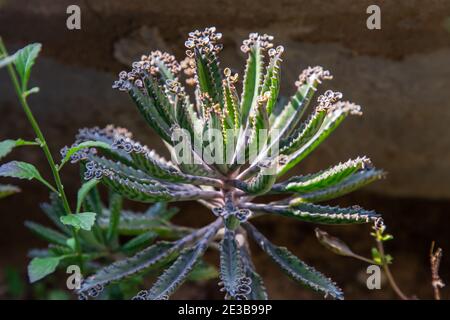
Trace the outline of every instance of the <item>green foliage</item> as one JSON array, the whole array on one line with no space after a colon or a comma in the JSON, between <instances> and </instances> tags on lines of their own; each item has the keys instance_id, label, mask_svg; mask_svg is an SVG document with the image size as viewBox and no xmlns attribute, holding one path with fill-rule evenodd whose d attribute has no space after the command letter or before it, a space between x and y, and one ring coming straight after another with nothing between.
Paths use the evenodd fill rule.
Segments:
<instances>
[{"instance_id":1,"label":"green foliage","mask_svg":"<svg viewBox=\"0 0 450 320\"><path fill-rule=\"evenodd\" d=\"M34 142L26 141L22 139L12 140L8 139L10 140L5 140L0 142L0 159L2 158L11 152L14 148L20 146L33 145L37 144Z\"/></svg>"},{"instance_id":2,"label":"green foliage","mask_svg":"<svg viewBox=\"0 0 450 320\"><path fill-rule=\"evenodd\" d=\"M44 258L34 258L28 266L28 273L29 279L31 283L35 282L54 272L59 264L62 257L46 257Z\"/></svg>"},{"instance_id":3,"label":"green foliage","mask_svg":"<svg viewBox=\"0 0 450 320\"><path fill-rule=\"evenodd\" d=\"M233 230L226 229L224 236L222 240L220 251L220 274L223 287L227 294L227 297L234 298L239 294L239 289L241 281L244 276L244 272L243 268L239 249L237 243L235 239L235 231Z\"/></svg>"},{"instance_id":4,"label":"green foliage","mask_svg":"<svg viewBox=\"0 0 450 320\"><path fill-rule=\"evenodd\" d=\"M78 230L78 229L82 229L88 231L90 231L95 222L95 220L96 214L92 212L84 212L82 213L72 214L60 217L61 222L66 225L70 225L74 227Z\"/></svg>"},{"instance_id":5,"label":"green foliage","mask_svg":"<svg viewBox=\"0 0 450 320\"><path fill-rule=\"evenodd\" d=\"M14 54L14 61L17 72L19 75L21 82L22 91L26 92L28 89L28 82L31 74L31 70L40 51L42 46L38 43L34 43L27 46L21 49Z\"/></svg>"},{"instance_id":6,"label":"green foliage","mask_svg":"<svg viewBox=\"0 0 450 320\"><path fill-rule=\"evenodd\" d=\"M325 296L329 295L338 299L343 299L343 294L340 288L339 288L329 279L311 267L307 265L296 257L284 247L277 247L271 243L260 233L251 224L247 223L244 226L249 233L251 234L255 241L280 267L284 271L293 279L302 283L306 286L318 291L323 292Z\"/></svg>"},{"instance_id":7,"label":"green foliage","mask_svg":"<svg viewBox=\"0 0 450 320\"><path fill-rule=\"evenodd\" d=\"M53 244L40 256L29 265L35 281L56 269L58 259L77 259L98 263L100 259L110 265L86 269L94 275L85 278L78 293L83 298L105 295L111 290L113 296L117 296L117 288L148 273L160 273L152 288L138 292L134 299L167 299L187 279L208 279L216 276L215 268L205 265L202 257L208 248L218 249L220 253L220 280L226 299L268 299L263 281L252 262L248 242L249 235L292 279L331 298L343 299L343 293L331 280L302 261L285 248L273 245L247 221L261 215L273 214L308 222L327 224L350 224L374 222L380 215L356 206L345 208L314 204L344 195L383 177L385 172L375 169L365 157L345 162L316 173L295 176L285 181L277 180L314 151L349 115L361 115L361 107L341 99L343 94L328 90L318 97L310 116L303 117L321 83L332 78L330 72L318 66L305 69L299 76L294 94L285 104L280 96L282 46L274 47L272 35L251 33L240 48L247 58L242 84L238 86L238 75L220 67L221 34L214 27L189 33L185 60L180 65L171 54L154 51L134 63L130 72L122 71L112 87L128 94L147 123L163 141L171 155L171 161L165 159L147 146L136 141L128 130L110 125L104 128L81 129L72 145L61 150L62 160L54 173L57 190L47 183L32 165L15 161L0 166L0 176L6 176L39 180L58 193L59 199L42 208L61 232L28 223L34 232ZM211 210L216 220L203 228L195 229L178 226L168 222L177 211L169 208L163 203L196 200ZM57 174L68 161L79 164L85 181L79 190L76 211L71 213ZM25 93L30 70L40 49L39 45L32 45L15 54L15 64ZM145 212L134 212L123 209L124 199L155 204ZM265 205L254 198L269 194L278 194L282 199ZM194 100L182 84L180 70L187 76L186 83L194 86ZM100 184L108 187L109 203L103 204L98 188ZM10 141L0 145L1 154L7 154L18 143ZM119 262L116 254L126 255ZM180 130L190 136L179 136Z\"/></svg>"},{"instance_id":8,"label":"green foliage","mask_svg":"<svg viewBox=\"0 0 450 320\"><path fill-rule=\"evenodd\" d=\"M38 170L34 165L25 162L17 161L12 161L7 163L0 166L0 177L9 177L21 179L25 179L30 180L35 179L46 185L49 189L55 191L54 187L49 184L41 175Z\"/></svg>"}]
</instances>

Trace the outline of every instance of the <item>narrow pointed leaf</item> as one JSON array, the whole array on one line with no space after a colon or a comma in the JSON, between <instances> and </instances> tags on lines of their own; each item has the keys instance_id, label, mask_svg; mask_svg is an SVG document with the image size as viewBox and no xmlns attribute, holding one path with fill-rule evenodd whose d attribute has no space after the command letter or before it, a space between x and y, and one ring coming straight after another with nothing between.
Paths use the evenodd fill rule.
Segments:
<instances>
[{"instance_id":1,"label":"narrow pointed leaf","mask_svg":"<svg viewBox=\"0 0 450 320\"><path fill-rule=\"evenodd\" d=\"M250 279L250 292L246 295L248 300L268 300L268 296L263 280L260 275L256 272L255 268L251 259L250 253L244 244L241 248L240 252L244 270L245 276Z\"/></svg>"},{"instance_id":2,"label":"narrow pointed leaf","mask_svg":"<svg viewBox=\"0 0 450 320\"><path fill-rule=\"evenodd\" d=\"M343 295L342 290L335 285L335 283L313 268L307 265L295 256L284 247L279 247L272 244L254 227L248 223L244 224L246 231L254 238L256 243L279 265L281 269L289 275L293 279L316 291L324 293L326 297L328 295L336 299L343 299Z\"/></svg>"},{"instance_id":3,"label":"narrow pointed leaf","mask_svg":"<svg viewBox=\"0 0 450 320\"><path fill-rule=\"evenodd\" d=\"M80 212L80 210L85 199L88 194L99 182L98 180L91 180L89 181L84 183L78 191L77 196L77 200L76 213Z\"/></svg>"},{"instance_id":4,"label":"narrow pointed leaf","mask_svg":"<svg viewBox=\"0 0 450 320\"><path fill-rule=\"evenodd\" d=\"M325 140L339 125L349 114L361 114L359 106L346 102L339 102L334 105L328 110L327 115L321 125L320 129L304 144L296 151L289 155L285 165L280 168L278 175L281 176L301 161Z\"/></svg>"},{"instance_id":5,"label":"narrow pointed leaf","mask_svg":"<svg viewBox=\"0 0 450 320\"><path fill-rule=\"evenodd\" d=\"M367 223L375 220L380 216L376 212L364 209L358 206L343 208L335 206L325 206L306 203L295 203L295 202L290 205L284 205L268 204L270 205L254 204L246 205L245 207L253 211L263 212L277 214L282 216L295 218L302 221L324 224L356 224Z\"/></svg>"},{"instance_id":6,"label":"narrow pointed leaf","mask_svg":"<svg viewBox=\"0 0 450 320\"><path fill-rule=\"evenodd\" d=\"M61 257L49 257L41 258L37 257L37 258L32 259L28 266L28 275L30 283L33 283L41 279L54 272L61 261Z\"/></svg>"},{"instance_id":7,"label":"narrow pointed leaf","mask_svg":"<svg viewBox=\"0 0 450 320\"><path fill-rule=\"evenodd\" d=\"M96 274L88 278L82 282L81 287L78 292L80 293L87 292L96 287L102 287L114 282L130 277L159 265L169 257L175 250L174 243L168 242L160 242L137 253L133 257L118 261L97 271Z\"/></svg>"},{"instance_id":8,"label":"narrow pointed leaf","mask_svg":"<svg viewBox=\"0 0 450 320\"><path fill-rule=\"evenodd\" d=\"M207 249L209 243L215 235L220 225L218 222L213 223L208 229L202 239L193 247L184 250L170 267L161 275L153 286L149 291L147 299L154 300L160 300L167 299L187 278L197 262Z\"/></svg>"},{"instance_id":9,"label":"narrow pointed leaf","mask_svg":"<svg viewBox=\"0 0 450 320\"><path fill-rule=\"evenodd\" d=\"M352 174L339 183L334 185L331 185L315 191L303 193L298 197L291 203L310 202L318 202L333 199L349 193L354 191L370 183L383 178L386 174L381 170L370 169L366 170L362 170Z\"/></svg>"},{"instance_id":10,"label":"narrow pointed leaf","mask_svg":"<svg viewBox=\"0 0 450 320\"><path fill-rule=\"evenodd\" d=\"M152 231L148 231L146 232L141 234L133 238L124 244L121 249L122 250L126 252L134 252L140 249L142 249L142 247L150 245L158 236L158 234Z\"/></svg>"},{"instance_id":11,"label":"narrow pointed leaf","mask_svg":"<svg viewBox=\"0 0 450 320\"><path fill-rule=\"evenodd\" d=\"M342 163L316 173L302 176L296 176L291 178L285 182L274 185L271 191L278 192L295 192L302 193L310 191L313 191L335 185L341 182L348 177L359 170L368 169L373 166L368 158L362 157Z\"/></svg>"},{"instance_id":12,"label":"narrow pointed leaf","mask_svg":"<svg viewBox=\"0 0 450 320\"><path fill-rule=\"evenodd\" d=\"M240 253L237 243L235 239L235 232L229 229L226 229L223 239L221 243L220 252L220 277L223 284L223 287L227 293L228 296L235 298L239 292L240 281L244 275Z\"/></svg>"},{"instance_id":13,"label":"narrow pointed leaf","mask_svg":"<svg viewBox=\"0 0 450 320\"><path fill-rule=\"evenodd\" d=\"M67 245L66 240L67 242L68 237L56 231L36 223L30 221L26 221L25 226L30 229L33 233L45 240L51 243L63 246Z\"/></svg>"}]
</instances>

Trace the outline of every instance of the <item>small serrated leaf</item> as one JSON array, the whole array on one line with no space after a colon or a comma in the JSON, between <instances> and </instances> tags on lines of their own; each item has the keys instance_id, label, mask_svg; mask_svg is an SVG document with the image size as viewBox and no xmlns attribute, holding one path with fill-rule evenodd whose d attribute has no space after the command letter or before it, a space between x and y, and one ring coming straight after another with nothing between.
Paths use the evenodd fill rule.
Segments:
<instances>
[{"instance_id":1,"label":"small serrated leaf","mask_svg":"<svg viewBox=\"0 0 450 320\"><path fill-rule=\"evenodd\" d=\"M49 257L41 258L37 257L32 259L28 266L28 274L30 283L33 283L41 279L54 272L61 261L61 257Z\"/></svg>"},{"instance_id":2,"label":"small serrated leaf","mask_svg":"<svg viewBox=\"0 0 450 320\"><path fill-rule=\"evenodd\" d=\"M13 150L13 148L26 145L34 145L38 144L36 142L26 141L22 139L13 140L9 139L0 142L0 159L2 158L8 154Z\"/></svg>"},{"instance_id":3,"label":"small serrated leaf","mask_svg":"<svg viewBox=\"0 0 450 320\"><path fill-rule=\"evenodd\" d=\"M33 43L21 49L14 54L15 58L15 66L21 80L22 92L27 90L28 81L30 77L31 70L40 51L42 46L40 43Z\"/></svg>"},{"instance_id":4,"label":"small serrated leaf","mask_svg":"<svg viewBox=\"0 0 450 320\"><path fill-rule=\"evenodd\" d=\"M12 161L7 163L0 166L0 176L7 177L12 177L21 179L25 179L32 180L32 179L43 180L42 176L40 174L34 165L24 162L16 161Z\"/></svg>"},{"instance_id":5,"label":"small serrated leaf","mask_svg":"<svg viewBox=\"0 0 450 320\"><path fill-rule=\"evenodd\" d=\"M96 213L90 212L82 212L84 213L71 214L64 216L60 217L61 222L66 225L70 225L76 228L77 229L82 229L88 231L90 231L95 222Z\"/></svg>"},{"instance_id":6,"label":"small serrated leaf","mask_svg":"<svg viewBox=\"0 0 450 320\"><path fill-rule=\"evenodd\" d=\"M146 232L141 234L133 238L124 244L121 249L126 252L133 252L151 244L158 236L158 234L152 231L148 231Z\"/></svg>"}]
</instances>

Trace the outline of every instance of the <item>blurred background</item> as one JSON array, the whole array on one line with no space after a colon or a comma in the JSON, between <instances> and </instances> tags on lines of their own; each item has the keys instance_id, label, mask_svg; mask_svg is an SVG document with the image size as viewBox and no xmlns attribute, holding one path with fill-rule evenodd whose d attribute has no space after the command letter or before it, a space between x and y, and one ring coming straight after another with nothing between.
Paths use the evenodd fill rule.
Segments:
<instances>
[{"instance_id":1,"label":"blurred background","mask_svg":"<svg viewBox=\"0 0 450 320\"><path fill-rule=\"evenodd\" d=\"M334 202L341 205L357 204L383 214L389 231L396 238L387 244L387 250L394 258L392 269L400 286L407 294L426 299L432 298L429 252L432 240L445 250L440 273L444 281L450 282L450 1L393 0L389 1L247 0L236 1L188 0L155 1L151 0L115 1L101 0L0 0L0 34L11 52L31 42L42 42L43 50L32 75L32 83L42 90L33 96L29 100L56 157L63 146L72 144L78 128L112 124L129 128L137 139L158 150L163 150L162 143L148 127L126 95L110 88L117 73L144 54L156 49L172 52L181 61L184 57L184 41L188 31L214 25L225 36L221 64L242 71L245 58L238 48L250 31L275 35L275 43L285 46L281 94L287 97L295 91L294 82L301 70L310 65L320 65L332 72L334 80L325 83L321 88L342 91L345 98L362 105L363 117L351 117L321 146L297 167L297 172L308 173L360 155L370 156L376 166L389 172L386 179ZM0 298L74 298L57 290L63 287L64 281L44 281L33 287L26 285L27 250L45 245L23 227L26 219L48 224L38 205L48 199L47 190L36 183L14 181L24 192L0 201ZM347 299L388 299L396 297L386 283L381 290L367 290L364 263L335 255L322 247L314 237L314 226L286 219L263 217L256 223L273 243L287 246L302 259L335 280L344 290ZM32 133L14 95L5 71L0 69L0 139L32 138ZM265 280L271 298L312 299L322 298L287 279L268 258L255 248L255 265ZM372 244L369 226L322 227L348 243L358 253L369 257ZM217 291L217 280L198 283L186 283L174 297L199 299L223 297ZM196 203L182 203L175 223L200 226L210 220L209 212ZM16 149L5 161L18 159L36 164L48 177L47 165L39 149ZM80 183L77 166L67 166L63 174L64 183L72 200ZM81 30L67 30L66 7L75 3L81 7ZM377 4L381 9L381 30L370 30L366 28L367 6ZM443 288L443 298L449 298L449 288ZM129 208L140 208L130 203Z\"/></svg>"}]
</instances>

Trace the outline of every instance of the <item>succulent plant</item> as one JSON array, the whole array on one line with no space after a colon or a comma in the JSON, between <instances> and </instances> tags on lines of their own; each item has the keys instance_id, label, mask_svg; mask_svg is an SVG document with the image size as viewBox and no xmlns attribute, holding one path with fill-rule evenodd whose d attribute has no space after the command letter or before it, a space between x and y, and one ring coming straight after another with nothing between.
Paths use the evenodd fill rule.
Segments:
<instances>
[{"instance_id":1,"label":"succulent plant","mask_svg":"<svg viewBox=\"0 0 450 320\"><path fill-rule=\"evenodd\" d=\"M167 160L146 146L134 140L127 130L110 126L104 129L81 129L73 146L83 146L71 155L73 162L80 161L85 168L85 179L97 179L122 196L140 202L170 202L195 200L210 209L214 220L209 225L189 233L172 242L161 241L148 247L134 256L105 267L83 281L79 293L84 297L108 284L156 267L167 266L151 288L136 295L136 299L167 299L187 278L208 248L220 249L220 283L227 299L268 299L263 281L256 271L251 259L249 238L253 238L258 246L270 256L288 276L308 287L337 299L343 298L343 293L331 280L302 261L285 248L274 245L249 222L257 216L269 214L320 224L355 224L371 222L378 217L377 213L355 206L346 208L314 204L341 196L383 177L384 173L373 168L369 159L365 157L347 161L314 174L295 176L283 181L277 181L320 145L348 115L361 115L360 106L341 100L343 94L329 90L318 97L318 101L310 116L305 119L304 115L320 83L333 77L321 67L309 67L301 73L296 84L296 91L286 104L279 99L280 69L284 49L280 46L274 48L272 36L253 33L243 43L241 50L247 57L241 92L238 94L239 78L230 68L220 69L219 59L221 34L212 27L204 30L191 32L185 44L187 57L179 64L171 54L154 51L133 63L131 72L122 71L112 87L128 93L147 123L163 140L171 155L171 161ZM255 197L274 193L281 199L268 203L254 202ZM181 84L182 72L186 77L187 88ZM190 99L188 92L193 92L194 100ZM130 217L142 220L146 217Z\"/></svg>"}]
</instances>

